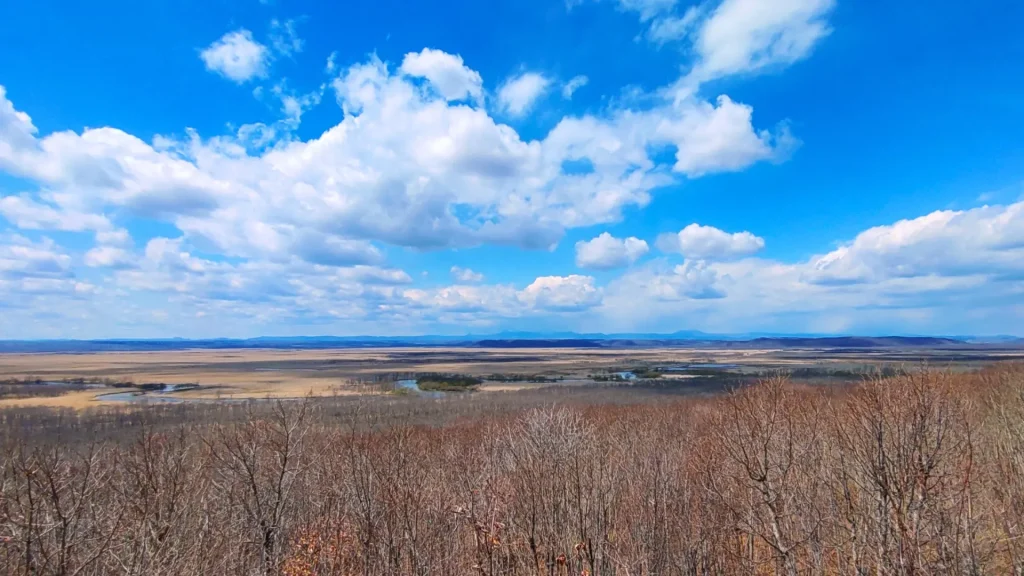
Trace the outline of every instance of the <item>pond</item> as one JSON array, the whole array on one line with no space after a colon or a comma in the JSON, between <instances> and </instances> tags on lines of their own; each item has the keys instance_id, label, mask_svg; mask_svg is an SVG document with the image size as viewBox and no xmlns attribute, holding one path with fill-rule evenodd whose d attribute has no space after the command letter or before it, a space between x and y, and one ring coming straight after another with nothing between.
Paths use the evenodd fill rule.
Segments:
<instances>
[{"instance_id":1,"label":"pond","mask_svg":"<svg viewBox=\"0 0 1024 576\"><path fill-rule=\"evenodd\" d=\"M444 392L436 391L424 391L419 387L417 379L403 379L395 382L396 390L410 391L418 395L430 398L442 398L446 395Z\"/></svg>"}]
</instances>

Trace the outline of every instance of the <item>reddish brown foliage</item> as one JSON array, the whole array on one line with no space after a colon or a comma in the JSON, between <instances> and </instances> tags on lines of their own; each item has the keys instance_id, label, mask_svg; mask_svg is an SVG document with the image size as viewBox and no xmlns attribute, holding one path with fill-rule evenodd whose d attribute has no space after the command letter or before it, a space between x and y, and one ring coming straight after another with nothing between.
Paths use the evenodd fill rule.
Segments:
<instances>
[{"instance_id":1,"label":"reddish brown foliage","mask_svg":"<svg viewBox=\"0 0 1024 576\"><path fill-rule=\"evenodd\" d=\"M274 413L226 424L202 424L168 433L145 432L131 444L106 443L83 450L63 445L10 446L0 464L0 574L131 575L270 574L287 576L364 574L598 575L621 574L1024 574L1024 369L1010 368L965 375L927 372L871 381L842 393L794 387L781 377L713 399L677 401L661 406L552 407L501 418L429 428L310 418L311 405L278 407Z\"/></svg>"}]
</instances>

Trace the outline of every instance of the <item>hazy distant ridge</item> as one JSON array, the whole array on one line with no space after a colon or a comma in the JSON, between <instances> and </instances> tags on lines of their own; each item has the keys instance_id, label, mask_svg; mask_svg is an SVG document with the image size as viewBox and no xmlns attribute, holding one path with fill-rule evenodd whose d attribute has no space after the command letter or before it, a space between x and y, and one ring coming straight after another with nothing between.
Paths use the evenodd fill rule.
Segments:
<instances>
[{"instance_id":1,"label":"hazy distant ridge","mask_svg":"<svg viewBox=\"0 0 1024 576\"><path fill-rule=\"evenodd\" d=\"M0 352L60 352L155 351L193 349L311 349L378 347L411 347L434 346L521 348L530 347L647 347L666 346L692 348L711 347L764 349L769 348L920 348L985 346L1024 347L1024 339L1009 337L980 338L967 337L951 338L941 337L895 336L874 337L856 336L713 335L694 331L681 331L670 334L591 334L559 333L551 334L515 332L476 336L446 336L434 335L399 337L375 337L367 336L263 337L247 339L141 339L0 341Z\"/></svg>"}]
</instances>

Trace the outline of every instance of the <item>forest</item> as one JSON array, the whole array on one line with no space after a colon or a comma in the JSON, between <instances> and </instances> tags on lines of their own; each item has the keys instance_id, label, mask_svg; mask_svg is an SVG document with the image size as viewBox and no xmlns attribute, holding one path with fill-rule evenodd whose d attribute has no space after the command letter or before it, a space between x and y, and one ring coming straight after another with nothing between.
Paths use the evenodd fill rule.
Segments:
<instances>
[{"instance_id":1,"label":"forest","mask_svg":"<svg viewBox=\"0 0 1024 576\"><path fill-rule=\"evenodd\" d=\"M15 575L463 575L605 575L848 574L1024 574L1024 366L1011 365L964 373L925 369L869 378L854 386L805 386L776 375L725 393L639 402L554 402L448 410L441 401L414 399L422 405L437 405L444 418L418 417L400 404L333 404L311 400L252 403L220 408L196 406L132 407L90 416L42 410L0 413L0 573Z\"/></svg>"}]
</instances>

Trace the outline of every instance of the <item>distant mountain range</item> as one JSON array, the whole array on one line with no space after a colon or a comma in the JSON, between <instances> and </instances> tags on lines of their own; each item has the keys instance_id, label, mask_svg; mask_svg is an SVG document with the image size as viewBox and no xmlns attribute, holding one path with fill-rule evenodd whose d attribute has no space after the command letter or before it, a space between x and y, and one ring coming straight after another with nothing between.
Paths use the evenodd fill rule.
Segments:
<instances>
[{"instance_id":1,"label":"distant mountain range","mask_svg":"<svg viewBox=\"0 0 1024 576\"><path fill-rule=\"evenodd\" d=\"M714 347L762 349L767 348L939 348L999 347L1016 348L1024 347L1024 339L1012 336L979 337L867 336L791 335L757 333L733 335L710 334L697 331L680 331L669 334L640 333L602 334L562 332L558 333L504 332L495 334L451 336L441 335L406 336L330 336L262 337L246 339L116 339L94 340L0 340L0 352L61 352L150 351L196 349L309 349L434 346L519 348L534 347L614 347L619 348L665 346L693 348Z\"/></svg>"}]
</instances>

